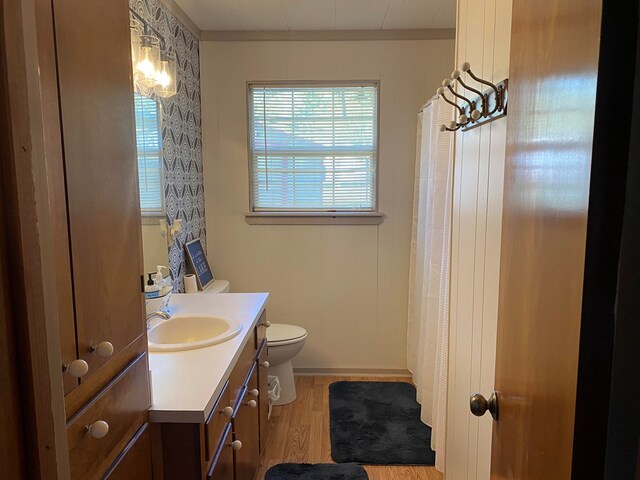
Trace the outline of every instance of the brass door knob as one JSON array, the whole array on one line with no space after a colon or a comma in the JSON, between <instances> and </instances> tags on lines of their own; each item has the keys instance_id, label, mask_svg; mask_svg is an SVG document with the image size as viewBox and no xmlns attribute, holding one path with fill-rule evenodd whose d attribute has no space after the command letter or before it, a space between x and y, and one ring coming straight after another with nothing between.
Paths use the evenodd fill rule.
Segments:
<instances>
[{"instance_id":1,"label":"brass door knob","mask_svg":"<svg viewBox=\"0 0 640 480\"><path fill-rule=\"evenodd\" d=\"M499 413L498 398L497 392L492 392L492 393L488 400L482 395L478 393L473 394L470 399L470 409L472 414L479 417L483 416L488 410L495 421L498 420Z\"/></svg>"}]
</instances>

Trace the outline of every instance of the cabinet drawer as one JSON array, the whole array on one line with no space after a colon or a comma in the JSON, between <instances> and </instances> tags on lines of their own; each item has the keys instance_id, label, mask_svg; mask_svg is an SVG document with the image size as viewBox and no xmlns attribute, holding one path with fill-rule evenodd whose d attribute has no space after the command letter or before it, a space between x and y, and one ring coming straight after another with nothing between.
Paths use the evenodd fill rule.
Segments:
<instances>
[{"instance_id":1,"label":"cabinet drawer","mask_svg":"<svg viewBox=\"0 0 640 480\"><path fill-rule=\"evenodd\" d=\"M71 478L86 480L101 477L106 470L116 459L135 434L147 420L150 396L147 374L148 370L147 354L142 354L111 381L105 388L74 416L70 420L67 425L67 432L70 462Z\"/></svg>"},{"instance_id":2,"label":"cabinet drawer","mask_svg":"<svg viewBox=\"0 0 640 480\"><path fill-rule=\"evenodd\" d=\"M259 418L257 405L252 408L250 404L251 400L256 400L247 393L257 387L257 372L254 367L249 377L247 383L233 419L234 440L238 440L242 442L242 446L239 450L235 451L235 480L253 480L258 466L260 456L259 449Z\"/></svg>"},{"instance_id":3,"label":"cabinet drawer","mask_svg":"<svg viewBox=\"0 0 640 480\"><path fill-rule=\"evenodd\" d=\"M215 454L219 446L220 440L225 432L225 427L229 425L233 411L233 406L230 401L229 388L228 390L229 383L227 382L214 407L205 427L206 445L206 460L209 461Z\"/></svg>"},{"instance_id":4,"label":"cabinet drawer","mask_svg":"<svg viewBox=\"0 0 640 480\"><path fill-rule=\"evenodd\" d=\"M228 424L224 432L224 436L216 453L216 455L211 467L207 475L207 480L234 480L233 455L233 451L231 447L232 437L232 431L231 424Z\"/></svg>"},{"instance_id":5,"label":"cabinet drawer","mask_svg":"<svg viewBox=\"0 0 640 480\"><path fill-rule=\"evenodd\" d=\"M259 349L264 340L266 340L267 336L267 329L270 324L267 320L266 309L261 315L256 326L256 344L255 342L256 349Z\"/></svg>"},{"instance_id":6,"label":"cabinet drawer","mask_svg":"<svg viewBox=\"0 0 640 480\"><path fill-rule=\"evenodd\" d=\"M267 342L264 341L259 351L257 365L258 384L259 396L258 402L259 406L260 453L262 453L265 447L269 429L268 410L269 410L268 403L268 364L265 364L268 358L268 349Z\"/></svg>"},{"instance_id":7,"label":"cabinet drawer","mask_svg":"<svg viewBox=\"0 0 640 480\"><path fill-rule=\"evenodd\" d=\"M231 401L234 406L236 405L240 394L245 384L248 375L255 361L256 355L256 349L255 342L256 334L255 330L251 334L251 336L243 350L229 378L229 383L228 387Z\"/></svg>"},{"instance_id":8,"label":"cabinet drawer","mask_svg":"<svg viewBox=\"0 0 640 480\"><path fill-rule=\"evenodd\" d=\"M148 426L146 422L115 461L117 462L110 467L104 478L106 480L128 480L132 479L139 480L152 480L153 476L151 453L151 438Z\"/></svg>"}]
</instances>

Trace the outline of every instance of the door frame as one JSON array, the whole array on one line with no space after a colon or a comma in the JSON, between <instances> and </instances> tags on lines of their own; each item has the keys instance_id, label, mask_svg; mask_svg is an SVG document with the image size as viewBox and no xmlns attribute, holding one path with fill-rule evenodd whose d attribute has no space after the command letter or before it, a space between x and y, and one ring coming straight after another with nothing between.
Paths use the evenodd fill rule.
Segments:
<instances>
[{"instance_id":1,"label":"door frame","mask_svg":"<svg viewBox=\"0 0 640 480\"><path fill-rule=\"evenodd\" d=\"M0 160L0 189L3 198L0 204L1 252L2 264L0 284L3 290L2 323L7 342L12 347L9 362L2 364L1 375L14 383L13 399L19 398L19 405L11 405L11 398L2 397L1 408L16 415L13 429L2 434L1 447L7 442L15 460L11 465L12 478L55 479L65 470L66 440L63 398L61 394L62 372L49 366L60 364L54 282L48 282L52 259L47 246L50 240L44 143L38 67L38 46L49 40L37 38L36 13L51 12L50 0L0 0L0 64Z\"/></svg>"},{"instance_id":2,"label":"door frame","mask_svg":"<svg viewBox=\"0 0 640 480\"><path fill-rule=\"evenodd\" d=\"M632 116L634 112L634 103L631 93L639 80L636 76L636 45L638 41L638 0L619 2L612 0L603 0L600 51L594 129L586 251L579 353L572 469L572 479L605 478L606 457L611 454L608 435L610 416L617 416L610 401L614 350L619 347L614 346L617 319L619 275L627 266L622 263L620 247L628 192L633 194L634 190L627 188L629 166L631 141L633 142ZM638 130L637 109L635 115L636 137ZM639 91L635 88L636 110ZM632 384L634 376L627 376ZM636 178L634 186L640 188ZM635 446L637 455L637 436Z\"/></svg>"}]
</instances>

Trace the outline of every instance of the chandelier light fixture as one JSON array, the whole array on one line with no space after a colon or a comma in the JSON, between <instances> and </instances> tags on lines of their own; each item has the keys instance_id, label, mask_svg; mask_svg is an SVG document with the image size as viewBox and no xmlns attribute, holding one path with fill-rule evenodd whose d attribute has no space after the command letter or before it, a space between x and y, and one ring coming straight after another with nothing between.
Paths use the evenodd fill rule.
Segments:
<instances>
[{"instance_id":1,"label":"chandelier light fixture","mask_svg":"<svg viewBox=\"0 0 640 480\"><path fill-rule=\"evenodd\" d=\"M158 96L166 98L171 97L177 93L177 71L176 66L177 58L175 53L168 48L164 39L157 30L150 26L148 22L131 8L131 21L130 25L134 84L137 91L148 96L152 93Z\"/></svg>"}]
</instances>

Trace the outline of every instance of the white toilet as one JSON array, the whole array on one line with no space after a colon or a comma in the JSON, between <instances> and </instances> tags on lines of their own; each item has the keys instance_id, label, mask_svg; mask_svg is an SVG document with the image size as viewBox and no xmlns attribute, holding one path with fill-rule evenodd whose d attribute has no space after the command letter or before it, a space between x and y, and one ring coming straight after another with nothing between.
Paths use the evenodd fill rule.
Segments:
<instances>
[{"instance_id":1,"label":"white toilet","mask_svg":"<svg viewBox=\"0 0 640 480\"><path fill-rule=\"evenodd\" d=\"M307 337L307 333L305 329L301 327L293 325L272 323L267 331L267 345L269 349L269 364L270 362L269 374L278 377L281 388L281 394L279 400L274 402L274 405L286 405L296 400L296 390L291 360L300 352L304 345Z\"/></svg>"},{"instance_id":2,"label":"white toilet","mask_svg":"<svg viewBox=\"0 0 640 480\"><path fill-rule=\"evenodd\" d=\"M202 293L230 293L230 281L217 279L212 282Z\"/></svg>"},{"instance_id":3,"label":"white toilet","mask_svg":"<svg viewBox=\"0 0 640 480\"><path fill-rule=\"evenodd\" d=\"M304 328L294 325L271 323L267 331L267 338L269 369L269 375L277 376L281 387L280 399L274 402L274 405L286 405L296 400L296 390L291 360L302 350L308 334ZM203 293L230 293L230 283L226 280L216 279Z\"/></svg>"}]
</instances>

